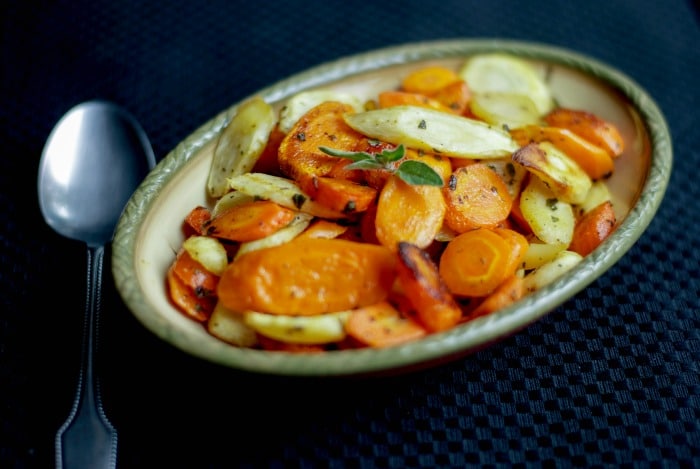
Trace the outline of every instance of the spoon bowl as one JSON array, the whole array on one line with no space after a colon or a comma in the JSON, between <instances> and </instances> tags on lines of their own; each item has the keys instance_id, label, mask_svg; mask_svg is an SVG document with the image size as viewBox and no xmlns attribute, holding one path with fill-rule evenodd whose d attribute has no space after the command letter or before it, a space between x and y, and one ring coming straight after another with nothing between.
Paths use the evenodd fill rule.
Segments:
<instances>
[{"instance_id":1,"label":"spoon bowl","mask_svg":"<svg viewBox=\"0 0 700 469\"><path fill-rule=\"evenodd\" d=\"M87 246L88 273L81 364L77 393L69 416L56 435L56 467L115 467L117 433L104 414L93 369L101 294L104 248L112 239L115 227L127 201L140 182L155 164L155 158L147 136L138 122L122 108L106 101L88 101L74 107L60 119L48 137L39 163L38 186L39 204L44 219L56 232L66 237L84 242Z\"/></svg>"}]
</instances>

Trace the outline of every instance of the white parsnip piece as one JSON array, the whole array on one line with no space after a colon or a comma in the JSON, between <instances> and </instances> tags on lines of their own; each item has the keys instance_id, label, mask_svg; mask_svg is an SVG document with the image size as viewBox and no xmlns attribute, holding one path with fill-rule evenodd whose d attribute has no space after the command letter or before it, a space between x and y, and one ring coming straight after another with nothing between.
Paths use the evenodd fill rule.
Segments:
<instances>
[{"instance_id":1,"label":"white parsnip piece","mask_svg":"<svg viewBox=\"0 0 700 469\"><path fill-rule=\"evenodd\" d=\"M487 166L498 174L504 182L508 190L509 195L514 199L519 195L523 183L527 174L527 170L521 165L513 162L511 158L503 158L499 159L494 159L486 162Z\"/></svg>"},{"instance_id":2,"label":"white parsnip piece","mask_svg":"<svg viewBox=\"0 0 700 469\"><path fill-rule=\"evenodd\" d=\"M575 161L548 141L539 143L531 143L521 148L512 155L513 161L524 166L527 170L541 178L557 197L566 202L573 204L577 204L584 201L592 185L592 180Z\"/></svg>"},{"instance_id":3,"label":"white parsnip piece","mask_svg":"<svg viewBox=\"0 0 700 469\"><path fill-rule=\"evenodd\" d=\"M538 177L531 176L527 185L522 191L520 201L520 208L523 216L537 238L546 243L568 246L572 240L576 219L571 205L559 199Z\"/></svg>"},{"instance_id":4,"label":"white parsnip piece","mask_svg":"<svg viewBox=\"0 0 700 469\"><path fill-rule=\"evenodd\" d=\"M347 311L311 316L289 316L248 311L243 314L245 324L264 336L289 343L302 344L320 344L336 342L346 338L346 333L344 325L351 313Z\"/></svg>"},{"instance_id":5,"label":"white parsnip piece","mask_svg":"<svg viewBox=\"0 0 700 469\"><path fill-rule=\"evenodd\" d=\"M487 53L477 55L467 60L459 71L459 76L465 80L474 94L490 93L494 92L516 94L528 97L534 104L540 115L544 115L554 107L554 101L548 86L532 65L526 61L520 58L501 53Z\"/></svg>"},{"instance_id":6,"label":"white parsnip piece","mask_svg":"<svg viewBox=\"0 0 700 469\"><path fill-rule=\"evenodd\" d=\"M244 193L236 191L230 191L217 200L212 210L212 217L213 217L230 208L236 206L246 203L254 201L254 197Z\"/></svg>"},{"instance_id":7,"label":"white parsnip piece","mask_svg":"<svg viewBox=\"0 0 700 469\"><path fill-rule=\"evenodd\" d=\"M602 181L594 181L585 199L575 207L579 216L589 212L591 210L604 202L611 200L611 195L608 186Z\"/></svg>"},{"instance_id":8,"label":"white parsnip piece","mask_svg":"<svg viewBox=\"0 0 700 469\"><path fill-rule=\"evenodd\" d=\"M251 347L257 344L258 340L255 330L245 324L242 314L231 311L226 308L218 301L206 325L208 332L219 339L236 346L243 347Z\"/></svg>"},{"instance_id":9,"label":"white parsnip piece","mask_svg":"<svg viewBox=\"0 0 700 469\"><path fill-rule=\"evenodd\" d=\"M227 266L228 262L226 250L219 240L215 238L206 236L189 236L183 243L183 247L193 259L200 263L205 268L216 275L220 276Z\"/></svg>"},{"instance_id":10,"label":"white parsnip piece","mask_svg":"<svg viewBox=\"0 0 700 469\"><path fill-rule=\"evenodd\" d=\"M564 251L568 247L564 244L554 244L538 242L530 242L522 263L522 267L526 270L531 270L539 267L553 260L560 252Z\"/></svg>"},{"instance_id":11,"label":"white parsnip piece","mask_svg":"<svg viewBox=\"0 0 700 469\"><path fill-rule=\"evenodd\" d=\"M280 245L292 240L308 227L313 218L310 214L299 212L292 221L288 225L272 234L263 238L247 242L241 243L235 255L234 260L244 254L256 250Z\"/></svg>"},{"instance_id":12,"label":"white parsnip piece","mask_svg":"<svg viewBox=\"0 0 700 469\"><path fill-rule=\"evenodd\" d=\"M276 124L276 116L272 107L261 98L255 97L241 105L228 124L223 128L218 137L214 151L212 162L207 181L207 192L212 197L220 197L225 194L228 189L226 180L230 177L249 172L254 166L266 146L270 133Z\"/></svg>"},{"instance_id":13,"label":"white parsnip piece","mask_svg":"<svg viewBox=\"0 0 700 469\"><path fill-rule=\"evenodd\" d=\"M299 92L288 99L283 107L280 111L280 117L278 126L281 131L286 134L305 113L314 107L326 101L334 101L344 103L349 105L357 112L363 111L363 103L361 99L350 93L329 89L318 89Z\"/></svg>"},{"instance_id":14,"label":"white parsnip piece","mask_svg":"<svg viewBox=\"0 0 700 469\"><path fill-rule=\"evenodd\" d=\"M333 219L346 218L343 214L332 210L314 201L292 180L264 173L246 173L228 179L229 188L259 199L270 200L282 206L320 217Z\"/></svg>"},{"instance_id":15,"label":"white parsnip piece","mask_svg":"<svg viewBox=\"0 0 700 469\"><path fill-rule=\"evenodd\" d=\"M525 275L524 280L524 287L527 292L531 292L538 290L555 281L565 273L577 265L584 257L572 251L564 250L558 253L553 259Z\"/></svg>"},{"instance_id":16,"label":"white parsnip piece","mask_svg":"<svg viewBox=\"0 0 700 469\"><path fill-rule=\"evenodd\" d=\"M480 121L432 109L415 106L395 106L391 107L344 115L346 123L355 130L367 136L397 145L402 144L410 148L451 157L479 159L498 158L508 155L518 149L517 143L502 129Z\"/></svg>"},{"instance_id":17,"label":"white parsnip piece","mask_svg":"<svg viewBox=\"0 0 700 469\"><path fill-rule=\"evenodd\" d=\"M534 102L526 95L502 92L475 93L470 102L470 110L476 116L493 125L501 126L506 126L511 129L540 122L540 114Z\"/></svg>"}]
</instances>

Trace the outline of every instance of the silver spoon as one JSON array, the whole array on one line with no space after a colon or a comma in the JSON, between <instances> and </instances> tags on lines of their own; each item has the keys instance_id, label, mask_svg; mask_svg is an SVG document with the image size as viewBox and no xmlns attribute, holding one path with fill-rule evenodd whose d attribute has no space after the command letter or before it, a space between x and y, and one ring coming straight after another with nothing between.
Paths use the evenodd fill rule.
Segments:
<instances>
[{"instance_id":1,"label":"silver spoon","mask_svg":"<svg viewBox=\"0 0 700 469\"><path fill-rule=\"evenodd\" d=\"M128 199L155 163L153 151L146 135L139 123L124 110L111 103L102 101L89 101L76 106L60 119L48 137L40 160L38 178L38 192L40 209L48 225L61 235L86 243L88 267L85 315L80 373L76 397L68 418L58 431L55 439L57 468L71 467L90 468L115 467L117 436L115 429L104 414L93 366L98 320L101 304L102 275L105 246L112 240L114 229Z\"/></svg>"}]
</instances>

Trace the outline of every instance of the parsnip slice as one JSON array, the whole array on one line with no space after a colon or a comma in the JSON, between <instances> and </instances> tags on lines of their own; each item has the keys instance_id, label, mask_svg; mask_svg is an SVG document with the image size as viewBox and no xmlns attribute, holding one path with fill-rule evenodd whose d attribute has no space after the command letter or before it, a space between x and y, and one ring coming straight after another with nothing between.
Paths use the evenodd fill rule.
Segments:
<instances>
[{"instance_id":1,"label":"parsnip slice","mask_svg":"<svg viewBox=\"0 0 700 469\"><path fill-rule=\"evenodd\" d=\"M258 341L256 332L244 322L243 315L239 313L233 312L224 307L221 303L217 303L207 323L207 329L209 333L218 338L233 345L244 347L253 347Z\"/></svg>"},{"instance_id":2,"label":"parsnip slice","mask_svg":"<svg viewBox=\"0 0 700 469\"><path fill-rule=\"evenodd\" d=\"M263 173L248 173L228 178L228 184L230 188L253 197L272 201L282 206L301 211L316 216L333 219L346 218L344 214L332 210L314 201L294 182L288 179Z\"/></svg>"},{"instance_id":3,"label":"parsnip slice","mask_svg":"<svg viewBox=\"0 0 700 469\"><path fill-rule=\"evenodd\" d=\"M327 101L335 101L348 104L354 108L357 113L363 110L363 102L356 96L352 94L335 90L327 89L318 89L299 92L288 99L284 106L280 111L279 129L286 134L303 115L309 110L317 105Z\"/></svg>"},{"instance_id":4,"label":"parsnip slice","mask_svg":"<svg viewBox=\"0 0 700 469\"><path fill-rule=\"evenodd\" d=\"M552 109L554 105L550 90L544 80L530 63L522 59L504 53L487 53L474 56L466 61L459 71L460 77L466 81L473 93L477 94L494 92L516 94L528 97L534 103L539 115L543 115Z\"/></svg>"},{"instance_id":5,"label":"parsnip slice","mask_svg":"<svg viewBox=\"0 0 700 469\"><path fill-rule=\"evenodd\" d=\"M453 157L486 159L503 157L517 150L518 145L507 132L484 122L427 108L415 106L394 106L386 108L344 115L345 120L348 125L364 135L398 145L403 144L408 147L429 152Z\"/></svg>"},{"instance_id":6,"label":"parsnip slice","mask_svg":"<svg viewBox=\"0 0 700 469\"><path fill-rule=\"evenodd\" d=\"M344 325L350 315L350 311L345 311L314 316L288 316L249 311L243 314L245 324L264 336L289 343L304 344L322 344L340 341L346 337Z\"/></svg>"},{"instance_id":7,"label":"parsnip slice","mask_svg":"<svg viewBox=\"0 0 700 469\"><path fill-rule=\"evenodd\" d=\"M227 178L250 171L257 161L265 147L270 134L276 123L276 117L273 108L261 98L255 97L241 105L228 124L223 128L218 137L214 151L212 162L207 181L207 192L212 197L220 197L227 192Z\"/></svg>"},{"instance_id":8,"label":"parsnip slice","mask_svg":"<svg viewBox=\"0 0 700 469\"><path fill-rule=\"evenodd\" d=\"M520 201L520 208L523 216L537 238L546 243L568 246L572 240L575 224L575 216L571 205L559 199L538 177L531 176L527 185L522 191Z\"/></svg>"},{"instance_id":9,"label":"parsnip slice","mask_svg":"<svg viewBox=\"0 0 700 469\"><path fill-rule=\"evenodd\" d=\"M566 202L573 204L577 204L584 201L592 185L592 180L578 164L550 142L529 143L511 155L514 161L524 166L527 170L536 175L552 190L557 197Z\"/></svg>"},{"instance_id":10,"label":"parsnip slice","mask_svg":"<svg viewBox=\"0 0 700 469\"><path fill-rule=\"evenodd\" d=\"M553 282L578 264L584 257L572 251L564 250L558 253L552 260L546 263L524 276L524 287L527 292L538 290Z\"/></svg>"},{"instance_id":11,"label":"parsnip slice","mask_svg":"<svg viewBox=\"0 0 700 469\"><path fill-rule=\"evenodd\" d=\"M193 259L197 261L209 271L219 276L223 273L227 265L227 253L223 245L215 238L204 236L191 236L183 242L183 247L190 255Z\"/></svg>"},{"instance_id":12,"label":"parsnip slice","mask_svg":"<svg viewBox=\"0 0 700 469\"><path fill-rule=\"evenodd\" d=\"M306 213L298 212L290 224L270 235L263 238L252 241L241 243L235 255L235 259L246 253L259 249L267 248L279 245L288 242L292 240L308 227L313 216Z\"/></svg>"},{"instance_id":13,"label":"parsnip slice","mask_svg":"<svg viewBox=\"0 0 700 469\"><path fill-rule=\"evenodd\" d=\"M527 96L519 94L500 92L488 92L486 93L475 93L470 102L470 109L473 114L490 124L501 126L506 126L511 129L526 125L539 123L540 119L540 114L534 102Z\"/></svg>"}]
</instances>

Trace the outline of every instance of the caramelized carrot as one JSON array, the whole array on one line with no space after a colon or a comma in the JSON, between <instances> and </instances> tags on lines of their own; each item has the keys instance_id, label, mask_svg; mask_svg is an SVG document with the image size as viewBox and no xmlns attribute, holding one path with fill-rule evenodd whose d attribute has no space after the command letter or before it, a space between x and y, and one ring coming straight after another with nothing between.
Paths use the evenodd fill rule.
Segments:
<instances>
[{"instance_id":1,"label":"caramelized carrot","mask_svg":"<svg viewBox=\"0 0 700 469\"><path fill-rule=\"evenodd\" d=\"M430 108L444 112L452 112L452 110L441 102L419 93L403 91L395 91L390 91L380 92L378 96L378 104L379 108L386 108L395 106L408 105Z\"/></svg>"},{"instance_id":2,"label":"caramelized carrot","mask_svg":"<svg viewBox=\"0 0 700 469\"><path fill-rule=\"evenodd\" d=\"M450 68L434 65L436 66L426 66L411 72L402 79L401 86L402 91L431 95L435 93L452 83L461 80L456 72Z\"/></svg>"},{"instance_id":3,"label":"caramelized carrot","mask_svg":"<svg viewBox=\"0 0 700 469\"><path fill-rule=\"evenodd\" d=\"M181 248L176 258L167 271L166 278L169 297L178 308L191 318L199 322L205 322L211 314L216 303L215 291L218 280L215 276L193 260L185 250Z\"/></svg>"},{"instance_id":4,"label":"caramelized carrot","mask_svg":"<svg viewBox=\"0 0 700 469\"><path fill-rule=\"evenodd\" d=\"M313 198L316 202L335 211L347 214L365 211L375 199L377 195L377 190L371 187L359 184L350 180L327 177L314 177L312 181L314 197Z\"/></svg>"},{"instance_id":5,"label":"caramelized carrot","mask_svg":"<svg viewBox=\"0 0 700 469\"><path fill-rule=\"evenodd\" d=\"M544 120L548 125L567 129L589 141L593 144L606 150L612 158L620 156L624 150L624 141L618 129L611 123L590 112L565 108L557 108L544 116Z\"/></svg>"},{"instance_id":6,"label":"caramelized carrot","mask_svg":"<svg viewBox=\"0 0 700 469\"><path fill-rule=\"evenodd\" d=\"M508 306L522 298L525 293L523 277L516 275L512 275L496 288L496 290L485 298L480 304L466 315L463 319L466 321L495 312Z\"/></svg>"},{"instance_id":7,"label":"caramelized carrot","mask_svg":"<svg viewBox=\"0 0 700 469\"><path fill-rule=\"evenodd\" d=\"M426 247L431 243L442 226L445 214L445 204L440 188L435 186L412 186L395 176L391 176L387 181L381 191L379 197L375 221L376 229L376 236L380 243L393 251L397 250L399 241L411 242L422 248Z\"/></svg>"},{"instance_id":8,"label":"caramelized carrot","mask_svg":"<svg viewBox=\"0 0 700 469\"><path fill-rule=\"evenodd\" d=\"M195 292L200 297L213 295L215 293L219 277L208 270L197 261L184 249L180 249L172 266L173 273L189 288Z\"/></svg>"},{"instance_id":9,"label":"caramelized carrot","mask_svg":"<svg viewBox=\"0 0 700 469\"><path fill-rule=\"evenodd\" d=\"M338 158L323 153L319 148L323 146L346 151L353 151L365 137L348 126L343 119L343 114L354 111L352 107L342 103L329 101L320 104L310 110L298 120L279 145L278 159L281 171L288 176L299 182L314 176L327 176L338 163Z\"/></svg>"},{"instance_id":10,"label":"caramelized carrot","mask_svg":"<svg viewBox=\"0 0 700 469\"><path fill-rule=\"evenodd\" d=\"M233 311L250 310L275 314L300 315L314 315L366 306L379 302L386 298L395 278L396 256L387 249L381 246L336 239L296 239L288 243L243 254L230 264L220 279L217 291L222 304Z\"/></svg>"},{"instance_id":11,"label":"caramelized carrot","mask_svg":"<svg viewBox=\"0 0 700 469\"><path fill-rule=\"evenodd\" d=\"M469 104L471 100L471 91L467 84L464 80L458 80L447 85L440 89L431 96L431 98L441 103L448 108L449 108L452 113L460 115L466 115L469 108Z\"/></svg>"},{"instance_id":12,"label":"caramelized carrot","mask_svg":"<svg viewBox=\"0 0 700 469\"><path fill-rule=\"evenodd\" d=\"M297 239L303 239L307 238L314 239L322 238L327 239L335 238L341 235L347 231L348 227L325 219L317 219L308 226L302 233L297 236Z\"/></svg>"},{"instance_id":13,"label":"caramelized carrot","mask_svg":"<svg viewBox=\"0 0 700 469\"><path fill-rule=\"evenodd\" d=\"M462 312L455 300L440 276L437 265L433 262L428 253L411 243L401 242L398 246L399 261L397 268L398 279L406 296L415 308L418 317L422 324L431 331L441 331L451 328L459 322Z\"/></svg>"},{"instance_id":14,"label":"caramelized carrot","mask_svg":"<svg viewBox=\"0 0 700 469\"><path fill-rule=\"evenodd\" d=\"M508 272L514 273L519 268L520 268L529 247L529 242L522 234L512 229L506 228L495 228L493 231L509 243L511 247L510 256L506 262L507 266L506 268Z\"/></svg>"},{"instance_id":15,"label":"caramelized carrot","mask_svg":"<svg viewBox=\"0 0 700 469\"><path fill-rule=\"evenodd\" d=\"M279 129L279 126L275 126L271 132L266 145L260 156L251 170L251 172L260 172L279 176L281 173L278 158L279 147L286 134Z\"/></svg>"},{"instance_id":16,"label":"caramelized carrot","mask_svg":"<svg viewBox=\"0 0 700 469\"><path fill-rule=\"evenodd\" d=\"M522 146L535 142L549 141L577 163L593 180L605 178L611 175L614 169L613 157L606 151L566 128L529 125L510 130L511 134L518 144Z\"/></svg>"},{"instance_id":17,"label":"caramelized carrot","mask_svg":"<svg viewBox=\"0 0 700 469\"><path fill-rule=\"evenodd\" d=\"M289 208L283 207L273 202L265 200L258 200L244 203L230 207L213 217L206 225L206 235L233 241L243 242L255 240L268 236L289 224L295 218L295 212Z\"/></svg>"},{"instance_id":18,"label":"caramelized carrot","mask_svg":"<svg viewBox=\"0 0 700 469\"><path fill-rule=\"evenodd\" d=\"M446 204L445 223L453 230L460 233L479 227L494 227L505 220L511 211L512 199L504 182L499 175L482 162L456 169L449 178L447 184L442 189Z\"/></svg>"},{"instance_id":19,"label":"caramelized carrot","mask_svg":"<svg viewBox=\"0 0 700 469\"><path fill-rule=\"evenodd\" d=\"M594 208L585 214L578 220L574 229L573 237L568 250L576 252L582 256L586 256L602 243L614 230L616 225L616 218L611 201L605 201Z\"/></svg>"},{"instance_id":20,"label":"caramelized carrot","mask_svg":"<svg viewBox=\"0 0 700 469\"><path fill-rule=\"evenodd\" d=\"M466 232L461 234L449 242L441 257L439 265L439 272L450 291L455 295L471 297L478 297L485 296L491 293L509 276L513 273L510 269L511 250L513 249L510 243L490 229L481 228Z\"/></svg>"},{"instance_id":21,"label":"caramelized carrot","mask_svg":"<svg viewBox=\"0 0 700 469\"><path fill-rule=\"evenodd\" d=\"M378 303L361 308L353 310L345 325L347 333L362 344L377 348L387 347L417 339L426 335L427 331L423 326L409 317L402 316L399 311L386 301Z\"/></svg>"},{"instance_id":22,"label":"caramelized carrot","mask_svg":"<svg viewBox=\"0 0 700 469\"><path fill-rule=\"evenodd\" d=\"M204 228L206 224L211 218L211 212L207 207L201 206L196 206L185 216L183 228L184 230L185 238L194 235L202 235L204 232Z\"/></svg>"}]
</instances>

